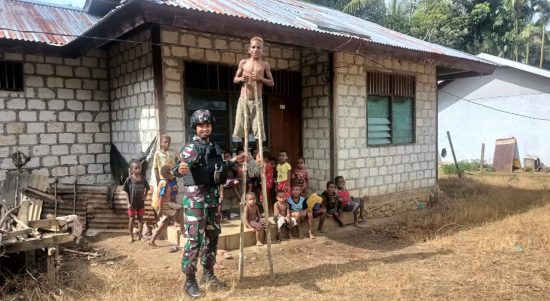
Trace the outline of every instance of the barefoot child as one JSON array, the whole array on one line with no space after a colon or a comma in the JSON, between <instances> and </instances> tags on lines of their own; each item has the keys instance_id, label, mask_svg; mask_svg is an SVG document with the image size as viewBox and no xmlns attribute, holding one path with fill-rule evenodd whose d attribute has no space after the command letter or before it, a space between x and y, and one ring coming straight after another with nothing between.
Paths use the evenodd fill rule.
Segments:
<instances>
[{"instance_id":1,"label":"barefoot child","mask_svg":"<svg viewBox=\"0 0 550 301\"><path fill-rule=\"evenodd\" d=\"M261 217L261 214L257 205L256 204L256 197L254 192L250 192L246 194L246 206L244 212L244 220L246 227L255 230L256 236L257 246L262 246L261 239L262 232L264 231L266 226L265 219Z\"/></svg>"},{"instance_id":2,"label":"barefoot child","mask_svg":"<svg viewBox=\"0 0 550 301\"><path fill-rule=\"evenodd\" d=\"M364 203L368 196L365 196L361 199L350 196L350 192L346 189L345 184L345 179L341 176L337 176L335 179L337 190L336 192L339 198L342 203L342 211L353 212L354 218L354 226L357 226L358 220L359 218L363 223L365 220L363 214Z\"/></svg>"},{"instance_id":3,"label":"barefoot child","mask_svg":"<svg viewBox=\"0 0 550 301\"><path fill-rule=\"evenodd\" d=\"M341 203L336 192L336 184L332 181L328 181L326 185L326 189L321 195L324 200L324 204L327 209L327 216L332 216L339 225L341 227L345 226L340 218L342 210Z\"/></svg>"},{"instance_id":4,"label":"barefoot child","mask_svg":"<svg viewBox=\"0 0 550 301\"><path fill-rule=\"evenodd\" d=\"M296 219L292 217L290 212L289 205L285 197L285 191L279 190L276 194L276 198L277 202L273 205L274 219L275 223L276 223L279 236L279 240L283 239L282 233L285 231L290 238L291 234L291 228L297 225Z\"/></svg>"},{"instance_id":5,"label":"barefoot child","mask_svg":"<svg viewBox=\"0 0 550 301\"><path fill-rule=\"evenodd\" d=\"M301 192L301 187L296 185L292 187L292 197L288 198L288 202L292 217L293 217L298 221L302 221L307 219L308 225L308 231L310 239L316 239L312 232L312 221L313 217L312 212L308 212L307 207L307 203L304 197L300 196Z\"/></svg>"},{"instance_id":6,"label":"barefoot child","mask_svg":"<svg viewBox=\"0 0 550 301\"><path fill-rule=\"evenodd\" d=\"M301 157L297 160L296 169L293 170L292 175L292 183L299 185L302 189L301 197L305 197L308 195L309 187L309 179L307 170L305 164L305 158Z\"/></svg>"},{"instance_id":7,"label":"barefoot child","mask_svg":"<svg viewBox=\"0 0 550 301\"><path fill-rule=\"evenodd\" d=\"M240 97L237 106L233 136L243 138L248 129L244 129L245 113L248 112L248 127L252 128L255 138L259 139L261 129L261 136L265 141L266 137L264 127L258 128L259 123L263 124L263 106L262 101L263 85L273 87L274 83L269 63L263 59L264 40L260 37L251 37L250 44L248 51L250 58L241 60L234 78L234 84L243 84ZM258 103L256 104L254 85L256 85L257 89Z\"/></svg>"},{"instance_id":8,"label":"barefoot child","mask_svg":"<svg viewBox=\"0 0 550 301\"><path fill-rule=\"evenodd\" d=\"M157 227L154 231L151 241L148 243L152 246L156 247L155 241L160 233L168 226L169 219L175 217L177 212L182 206L171 201L172 197L172 189L168 182L176 178L170 172L172 165L165 165L161 167L160 173L161 177L153 199L152 206L157 212L159 219Z\"/></svg>"},{"instance_id":9,"label":"barefoot child","mask_svg":"<svg viewBox=\"0 0 550 301\"><path fill-rule=\"evenodd\" d=\"M292 166L287 162L288 159L286 151L281 150L279 154L279 162L276 167L277 171L277 185L276 190L285 190L285 198L289 198L291 194L290 191L290 183Z\"/></svg>"},{"instance_id":10,"label":"barefoot child","mask_svg":"<svg viewBox=\"0 0 550 301\"><path fill-rule=\"evenodd\" d=\"M134 243L133 231L135 219L138 220L139 229L138 240L141 240L142 236L143 219L144 211L144 203L147 193L149 190L149 185L146 179L141 174L142 165L138 160L131 160L129 168L130 170L130 176L125 181L123 185L123 190L125 193L127 201L129 221L128 228L130 236L130 243Z\"/></svg>"},{"instance_id":11,"label":"barefoot child","mask_svg":"<svg viewBox=\"0 0 550 301\"><path fill-rule=\"evenodd\" d=\"M158 183L161 178L160 175L160 171L161 167L165 165L169 165L174 166L177 160L177 155L173 152L170 151L171 141L171 137L167 135L161 135L160 140L160 149L155 152L153 160L153 169L157 183Z\"/></svg>"}]
</instances>

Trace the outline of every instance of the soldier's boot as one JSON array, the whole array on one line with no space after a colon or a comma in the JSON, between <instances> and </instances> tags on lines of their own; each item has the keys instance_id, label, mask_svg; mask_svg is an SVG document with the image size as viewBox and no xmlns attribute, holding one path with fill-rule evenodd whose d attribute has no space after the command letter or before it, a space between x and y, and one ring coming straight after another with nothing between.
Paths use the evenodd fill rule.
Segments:
<instances>
[{"instance_id":1,"label":"soldier's boot","mask_svg":"<svg viewBox=\"0 0 550 301\"><path fill-rule=\"evenodd\" d=\"M214 274L213 268L212 270L205 270L203 271L203 275L200 282L202 284L209 284L214 287L219 288L225 288L226 284L218 279Z\"/></svg>"},{"instance_id":2,"label":"soldier's boot","mask_svg":"<svg viewBox=\"0 0 550 301\"><path fill-rule=\"evenodd\" d=\"M186 279L184 285L184 290L186 294L193 298L198 298L203 294L200 290L196 279L195 274L186 274Z\"/></svg>"}]
</instances>

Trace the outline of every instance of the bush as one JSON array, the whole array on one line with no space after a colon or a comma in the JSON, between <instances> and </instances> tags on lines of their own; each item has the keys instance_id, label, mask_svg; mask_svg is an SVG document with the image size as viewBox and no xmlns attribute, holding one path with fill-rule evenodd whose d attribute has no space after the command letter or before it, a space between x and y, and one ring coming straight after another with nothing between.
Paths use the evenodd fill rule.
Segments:
<instances>
[{"instance_id":1,"label":"bush","mask_svg":"<svg viewBox=\"0 0 550 301\"><path fill-rule=\"evenodd\" d=\"M481 165L479 160L465 160L458 162L458 164L460 171L480 171L480 169ZM456 168L454 163L446 163L441 166L441 168L442 172L446 174L451 174L456 173ZM487 166L484 166L485 170L487 170Z\"/></svg>"}]
</instances>

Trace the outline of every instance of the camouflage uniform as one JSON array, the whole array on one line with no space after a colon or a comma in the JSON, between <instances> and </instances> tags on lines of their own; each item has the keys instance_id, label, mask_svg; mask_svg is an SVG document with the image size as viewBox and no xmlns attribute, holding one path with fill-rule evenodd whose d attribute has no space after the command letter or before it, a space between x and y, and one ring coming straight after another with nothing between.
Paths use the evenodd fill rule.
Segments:
<instances>
[{"instance_id":1,"label":"camouflage uniform","mask_svg":"<svg viewBox=\"0 0 550 301\"><path fill-rule=\"evenodd\" d=\"M183 191L184 196L183 201L183 205L185 214L184 227L184 234L187 239L181 264L182 272L188 275L196 273L199 253L202 249L201 263L205 270L212 270L216 262L216 253L220 230L218 214L219 197L218 192L218 186L214 184L212 185L200 185L184 186ZM201 157L205 155L206 149L212 145L212 142L206 142L195 135L192 142L186 144L182 149L180 153L180 161L186 162L191 171L194 165L199 164ZM177 171L179 167L179 161L172 170L175 176L182 177Z\"/></svg>"}]
</instances>

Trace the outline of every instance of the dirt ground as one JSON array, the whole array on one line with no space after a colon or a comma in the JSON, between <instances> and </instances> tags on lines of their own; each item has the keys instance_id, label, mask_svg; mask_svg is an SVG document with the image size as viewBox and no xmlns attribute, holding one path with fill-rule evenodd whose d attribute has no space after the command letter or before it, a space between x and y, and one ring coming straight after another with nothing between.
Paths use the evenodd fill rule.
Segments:
<instances>
[{"instance_id":1,"label":"dirt ground","mask_svg":"<svg viewBox=\"0 0 550 301\"><path fill-rule=\"evenodd\" d=\"M266 246L245 248L245 278L238 283L238 250L232 251L234 259L219 259L226 268L218 271L218 276L228 282L230 289L219 291L207 289L203 300L245 300L252 299L275 300L301 299L305 300L422 300L444 299L461 300L547 300L550 295L550 207L550 177L476 175L462 180L451 178L442 179L439 184L445 196L425 209L383 219L369 220L362 228L348 227L333 231L314 240L307 239L284 242L272 246L274 262L275 278L269 278ZM83 256L64 255L61 270L61 284L56 287L36 286L35 290L27 289L9 293L9 286L4 286L1 300L185 300L182 291L183 276L180 270L181 253L168 253L168 243L159 242L160 248L152 249L144 242L128 243L128 238L121 234L104 234L87 239L89 248L107 254L103 257L89 260ZM17 281L32 284L34 279L26 277Z\"/></svg>"}]
</instances>

